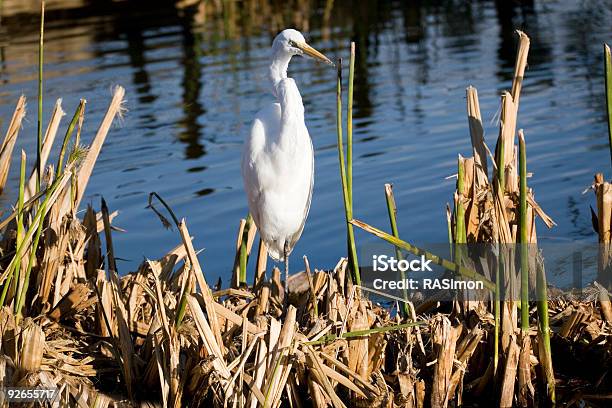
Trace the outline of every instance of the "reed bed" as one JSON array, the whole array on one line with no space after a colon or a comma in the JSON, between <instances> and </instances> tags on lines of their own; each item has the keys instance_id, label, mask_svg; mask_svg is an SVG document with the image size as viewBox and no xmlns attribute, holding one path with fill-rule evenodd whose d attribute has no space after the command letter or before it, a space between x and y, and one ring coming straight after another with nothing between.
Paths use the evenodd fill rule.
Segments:
<instances>
[{"instance_id":1,"label":"reed bed","mask_svg":"<svg viewBox=\"0 0 612 408\"><path fill-rule=\"evenodd\" d=\"M493 259L498 265L486 268L467 257L465 243L486 242L498 245L537 243L536 216L551 228L554 223L539 206L527 185L526 138L520 131L518 150L515 143L519 100L530 40L521 32L512 92L502 93L500 129L494 157L485 143L476 89L467 88L467 112L474 157L459 157L457 187L448 220L452 259L445 259L400 239L392 185L384 185L392 235L353 218L352 177L352 86L355 46L351 46L346 159L343 146L341 64L338 85L338 149L347 227L347 253L332 270L313 269L304 256L304 270L282 280L279 268L267 270L265 245L259 240L255 262L251 262L257 229L250 216L240 220L233 273L229 288L209 285L185 219L178 218L160 196L151 192L149 207L177 231L177 246L159 259L144 261L135 272L118 271L115 257L112 203L101 200L98 211L89 204L83 213L78 212L96 161L115 118L122 113L123 88L116 87L103 120L87 149L80 144L86 104L82 99L68 125L55 166L46 164L64 113L58 100L43 136L42 126L34 165L25 152L21 153L19 195L13 210L0 224L0 385L58 389L58 399L29 404L33 406L74 407L190 406L275 407L384 407L515 406L552 405L561 401L604 407L610 394L600 392L606 374L612 312L606 287L597 284L582 298L562 293L548 294L543 263L536 256L524 258L519 270L510 259ZM478 299L458 297L450 303L424 298L414 303L405 294L399 314L368 299L361 286L353 226L373 234L412 254L422 255L462 277L482 280L486 288ZM0 149L0 185L5 185L26 105L24 96L18 101ZM600 242L610 244L612 189L600 176L596 180ZM500 281L520 286L521 301L500 299ZM575 372L586 361L601 378ZM531 286L541 295L539 302L529 302L524 293ZM155 198L165 207L173 222L169 222L154 205ZM247 283L247 266L253 266L253 284ZM0 407L9 407L5 394L0 392ZM39 86L42 90L42 31ZM612 255L600 260L607 268ZM564 357L553 364L555 352ZM488 156L493 158L490 178ZM501 271L491 277L487 270Z\"/></svg>"},{"instance_id":2,"label":"reed bed","mask_svg":"<svg viewBox=\"0 0 612 408\"><path fill-rule=\"evenodd\" d=\"M485 143L477 90L469 86L466 91L468 120L473 156L465 158L459 155L456 191L454 195L454 209L447 211L452 260L442 259L399 238L392 218L393 236L355 219L353 224L407 251L427 258L464 278L483 280L488 291L479 299L457 297L452 308L453 328L465 331L457 337L450 329L444 343L449 356L456 355L454 347L473 330L486 332L479 340L479 346L487 349L488 359L472 367L468 358L465 373L482 373L466 388L465 398L480 398L485 389L490 390L485 400L497 406L552 406L559 403L557 389L568 390L566 381L569 369L574 375L582 371L578 362L582 360L571 347L567 329L574 323L563 322L565 313L574 315L580 309L590 310L589 323L598 336L580 340L602 353L604 348L595 347L594 338L600 339L606 325L604 315L612 316L606 289L597 283L585 292L591 295L589 303L581 303L577 297L564 298L561 293L555 293L560 297L551 302L542 258L537 248L536 218L540 218L548 229L556 224L536 202L533 190L527 186L526 138L522 129L517 131L519 104L530 43L527 34L518 31L518 48L512 90L502 93L499 132L494 155ZM604 276L609 276L612 253L609 249L612 193L608 183L599 174L594 184L598 205L600 242L605 244L600 267ZM468 257L466 244L489 243L496 248L496 255L476 264ZM552 352L556 345L563 350L576 366L562 364L561 378L555 376ZM415 306L419 314L440 310L439 303L426 301ZM447 393L445 400L440 396L431 400L431 406L445 406L451 402ZM592 390L609 387L600 382L590 383L586 380L581 385ZM572 303L565 312L559 312L558 304ZM395 211L395 204L387 202L390 215ZM593 392L587 404L598 404ZM494 167L489 180L489 156ZM536 292L536 301L530 301L529 293ZM593 301L592 293L598 293L599 303ZM455 395L454 402L462 404L461 396ZM431 391L436 396L435 375ZM601 364L597 364L597 371L605 371ZM579 396L571 402L584 401ZM473 324L465 326L471 318ZM561 330L553 326L561 324Z\"/></svg>"}]
</instances>

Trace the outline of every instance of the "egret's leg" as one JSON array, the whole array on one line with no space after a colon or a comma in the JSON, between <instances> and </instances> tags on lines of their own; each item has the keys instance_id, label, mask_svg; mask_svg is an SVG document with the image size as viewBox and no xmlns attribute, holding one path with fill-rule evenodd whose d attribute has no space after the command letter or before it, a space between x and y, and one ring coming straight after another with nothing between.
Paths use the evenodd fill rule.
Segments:
<instances>
[{"instance_id":1,"label":"egret's leg","mask_svg":"<svg viewBox=\"0 0 612 408\"><path fill-rule=\"evenodd\" d=\"M285 240L285 245L283 249L283 250L285 257L285 303L289 303L289 243Z\"/></svg>"}]
</instances>

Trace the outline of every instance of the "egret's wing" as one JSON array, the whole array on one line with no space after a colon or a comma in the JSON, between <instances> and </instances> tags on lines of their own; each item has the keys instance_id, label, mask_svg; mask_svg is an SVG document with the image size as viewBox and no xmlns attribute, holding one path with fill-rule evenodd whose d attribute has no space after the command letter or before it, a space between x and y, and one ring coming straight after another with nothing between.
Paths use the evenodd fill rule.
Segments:
<instances>
[{"instance_id":1,"label":"egret's wing","mask_svg":"<svg viewBox=\"0 0 612 408\"><path fill-rule=\"evenodd\" d=\"M311 204L314 182L314 150L313 146L312 141L309 137L311 151L309 156L312 158L311 165L311 175L309 192L307 201L305 206L304 213L300 227L298 231L290 237L289 248L290 253L293 249L294 245L296 244L300 237L303 231L307 217L308 217L309 211Z\"/></svg>"},{"instance_id":2,"label":"egret's wing","mask_svg":"<svg viewBox=\"0 0 612 408\"><path fill-rule=\"evenodd\" d=\"M252 125L251 130L244 143L241 168L245 191L247 195L250 213L253 217L256 224L261 228L260 220L261 220L259 209L261 200L262 192L265 184L266 176L262 172L266 170L266 166L255 166L256 161L262 159L262 153L265 153L266 147L274 137L273 135L278 134L280 126L281 111L279 103L271 103L257 113Z\"/></svg>"}]
</instances>

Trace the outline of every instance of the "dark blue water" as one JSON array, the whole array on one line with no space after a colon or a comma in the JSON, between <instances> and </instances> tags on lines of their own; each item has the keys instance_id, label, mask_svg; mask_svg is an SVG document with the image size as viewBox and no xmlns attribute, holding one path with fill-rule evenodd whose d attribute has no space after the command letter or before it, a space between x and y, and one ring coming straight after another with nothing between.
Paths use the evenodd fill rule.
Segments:
<instances>
[{"instance_id":1,"label":"dark blue water","mask_svg":"<svg viewBox=\"0 0 612 408\"><path fill-rule=\"evenodd\" d=\"M114 223L128 231L114 236L120 272L132 271L145 257L157 258L180 242L177 231L164 230L154 214L146 208L148 192L155 191L162 195L180 217L186 217L197 248L205 248L200 260L211 279L230 276L239 219L248 213L239 171L241 144L256 111L272 98L266 76L271 39L283 27L302 28L312 45L331 57L347 57L350 40L358 42L355 84L354 211L357 218L386 229L388 224L383 184L393 182L398 206L400 233L405 239L424 242L447 242L445 203L451 200L455 182L444 178L455 173L457 154L471 154L465 104L465 87L477 86L488 144L493 148L497 134L496 116L501 91L510 86L517 42L512 30L519 28L530 34L532 45L520 106L519 127L524 128L528 144L528 161L537 200L559 225L550 231L539 225L540 239L594 241L588 205L594 202L592 194L582 195L597 170L610 174L602 72L602 41L612 42L612 1L461 2L457 1L363 1L299 1L261 7L262 2L209 2L181 9L167 2L110 2L82 0L51 7L47 13L45 84L45 111L47 120L56 98L61 98L69 117L82 97L88 100L83 140L92 138L109 101L113 84L125 86L127 114L111 131L88 186L85 201L99 208L100 196L121 213ZM335 144L335 71L326 66L296 57L289 69L301 89L308 125L316 151L316 179L312 207L304 233L294 252L296 261L305 253L317 268L331 268L345 252L344 218ZM18 2L5 1L0 33L0 113L6 126L19 93L27 94L30 110L14 154L24 147L34 159L36 122L37 17ZM4 200L5 208L14 200L18 166L14 166ZM357 243L373 242L373 238L359 231ZM66 116L59 131L62 136L70 118Z\"/></svg>"}]
</instances>

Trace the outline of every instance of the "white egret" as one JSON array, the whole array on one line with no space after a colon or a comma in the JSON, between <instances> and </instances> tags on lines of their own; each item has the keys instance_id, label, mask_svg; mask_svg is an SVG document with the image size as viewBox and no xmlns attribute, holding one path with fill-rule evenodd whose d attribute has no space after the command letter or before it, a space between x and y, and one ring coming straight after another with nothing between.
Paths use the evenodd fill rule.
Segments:
<instances>
[{"instance_id":1,"label":"white egret","mask_svg":"<svg viewBox=\"0 0 612 408\"><path fill-rule=\"evenodd\" d=\"M270 255L275 261L285 261L285 278L288 279L288 258L294 246L300 237L310 208L314 178L314 155L312 143L304 119L304 109L300 93L294 80L287 77L288 64L294 55L304 55L334 66L327 57L307 44L302 34L295 29L286 29L275 37L272 47L272 61L269 68L269 76L276 101L268 104L256 114L250 133L245 140L242 158L242 175L250 212Z\"/></svg>"}]
</instances>

